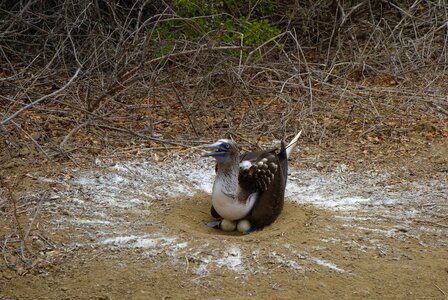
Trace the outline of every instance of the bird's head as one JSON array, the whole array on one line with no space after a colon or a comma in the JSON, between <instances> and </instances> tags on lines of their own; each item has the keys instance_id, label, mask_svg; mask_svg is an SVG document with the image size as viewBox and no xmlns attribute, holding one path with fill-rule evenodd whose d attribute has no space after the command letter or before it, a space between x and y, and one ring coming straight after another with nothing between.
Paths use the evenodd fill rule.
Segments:
<instances>
[{"instance_id":1,"label":"bird's head","mask_svg":"<svg viewBox=\"0 0 448 300\"><path fill-rule=\"evenodd\" d=\"M202 156L211 156L215 158L217 160L218 164L225 164L229 162L231 162L236 158L238 158L239 152L239 151L236 144L232 141L227 139L221 139L216 142L212 144L204 146L204 148L209 149L213 149L214 151L203 154Z\"/></svg>"}]
</instances>

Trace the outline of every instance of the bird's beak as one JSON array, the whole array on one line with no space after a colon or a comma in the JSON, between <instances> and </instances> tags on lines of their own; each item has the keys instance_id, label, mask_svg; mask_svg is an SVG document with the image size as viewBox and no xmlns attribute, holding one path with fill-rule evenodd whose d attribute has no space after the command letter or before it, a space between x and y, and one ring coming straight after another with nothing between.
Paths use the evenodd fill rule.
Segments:
<instances>
[{"instance_id":1,"label":"bird's beak","mask_svg":"<svg viewBox=\"0 0 448 300\"><path fill-rule=\"evenodd\" d=\"M219 150L222 143L218 141L219 142L215 142L215 143L203 146L202 148L207 149L211 149L216 150L216 151L208 152L201 155L202 157L217 156L225 154L227 152L218 151Z\"/></svg>"}]
</instances>

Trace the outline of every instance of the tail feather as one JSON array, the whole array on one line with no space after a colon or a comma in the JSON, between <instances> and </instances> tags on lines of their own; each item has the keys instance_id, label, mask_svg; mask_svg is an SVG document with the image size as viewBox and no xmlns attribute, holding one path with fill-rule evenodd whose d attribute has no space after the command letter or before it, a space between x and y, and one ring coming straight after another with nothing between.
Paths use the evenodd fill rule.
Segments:
<instances>
[{"instance_id":1,"label":"tail feather","mask_svg":"<svg viewBox=\"0 0 448 300\"><path fill-rule=\"evenodd\" d=\"M287 158L290 158L290 156L296 147L297 145L297 143L302 131L300 131L291 141L285 148L286 152Z\"/></svg>"},{"instance_id":2,"label":"tail feather","mask_svg":"<svg viewBox=\"0 0 448 300\"><path fill-rule=\"evenodd\" d=\"M288 173L288 159L295 148L297 144L297 142L301 134L301 130L291 141L285 148L282 140L282 145L281 149L282 149L279 154L279 158L281 165L281 172L283 173L284 183L286 188Z\"/></svg>"}]
</instances>

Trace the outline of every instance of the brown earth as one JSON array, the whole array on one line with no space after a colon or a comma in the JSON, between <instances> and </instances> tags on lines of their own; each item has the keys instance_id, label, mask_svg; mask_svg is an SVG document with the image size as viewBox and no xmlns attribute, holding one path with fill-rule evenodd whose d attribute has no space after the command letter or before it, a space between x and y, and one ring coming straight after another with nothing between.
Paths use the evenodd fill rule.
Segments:
<instances>
[{"instance_id":1,"label":"brown earth","mask_svg":"<svg viewBox=\"0 0 448 300\"><path fill-rule=\"evenodd\" d=\"M293 166L300 176L302 170L312 169L315 175L336 174L335 168L348 168L340 174L359 185L352 195L361 196L371 193L397 197L398 202L370 202L356 209L339 209L325 208L302 201L300 195L289 196L281 217L270 227L249 235L229 234L208 228L205 224L209 219L209 195L203 192L179 197L146 198L130 207L92 201L95 195L83 188L83 183L73 181L80 173L93 171L94 167L78 168L69 165L45 166L23 156L16 159L7 172L27 173L14 189L22 232L33 221L25 251L21 251L16 221L10 207L3 200L0 232L3 259L0 265L0 299L277 299L320 299L331 298L354 299L448 299L448 197L447 193L448 145L445 133L434 138L416 134L411 136L405 144L355 144L341 140L326 146L303 142ZM135 192L132 188L113 192L131 200ZM376 180L374 192L367 192L370 180ZM367 173L372 174L369 180L361 180ZM3 188L3 198L7 199L7 190ZM384 180L376 179L387 174Z\"/></svg>"},{"instance_id":2,"label":"brown earth","mask_svg":"<svg viewBox=\"0 0 448 300\"><path fill-rule=\"evenodd\" d=\"M373 212L354 211L347 213L317 208L313 206L288 202L279 220L265 230L249 235L227 234L208 228L205 224L209 219L209 195L201 193L194 196L152 202L146 209L129 211L127 215L119 214L114 216L127 224L121 228L149 234L162 233L188 243L186 250L180 255L159 249L147 252L145 248L107 247L87 243L96 240L95 233L101 226L60 225L51 222L60 211L42 214L38 221L39 231L44 232L51 244L41 245L44 238L35 234L32 247L35 251L39 250L37 266L29 271L2 267L0 278L1 299L210 299L237 298L241 299L354 298L445 299L448 291L448 247L446 214L442 220L430 216L426 223L412 223L409 227L397 228L398 222L391 218L382 218ZM417 161L430 161L427 175L446 180L447 150L446 143L425 152L406 164L398 158L396 163L413 171L421 165ZM212 264L204 258L214 257L214 251L218 257L229 255L231 268L215 266L202 273L198 269L202 263ZM446 196L428 204L446 213L447 201ZM347 226L347 221L340 216L361 217L369 216L377 219L360 219L357 226ZM389 236L363 227L392 229L395 233ZM432 228L432 232L411 234L425 224ZM315 257L333 264L329 267L315 262ZM222 254L222 249L236 247L237 251ZM232 256L237 257L236 265L231 263ZM5 226L1 236L8 234Z\"/></svg>"}]
</instances>

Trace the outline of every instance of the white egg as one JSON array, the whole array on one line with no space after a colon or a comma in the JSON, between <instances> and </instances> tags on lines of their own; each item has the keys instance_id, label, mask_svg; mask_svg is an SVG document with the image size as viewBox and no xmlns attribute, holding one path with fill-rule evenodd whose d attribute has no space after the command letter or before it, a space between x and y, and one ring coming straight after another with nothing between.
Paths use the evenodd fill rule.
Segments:
<instances>
[{"instance_id":1,"label":"white egg","mask_svg":"<svg viewBox=\"0 0 448 300\"><path fill-rule=\"evenodd\" d=\"M221 223L220 228L224 231L234 231L236 228L236 222L230 220L224 219L223 219Z\"/></svg>"},{"instance_id":2,"label":"white egg","mask_svg":"<svg viewBox=\"0 0 448 300\"><path fill-rule=\"evenodd\" d=\"M237 230L240 232L245 233L249 231L251 227L251 223L247 220L243 220L245 219L238 221Z\"/></svg>"}]
</instances>

